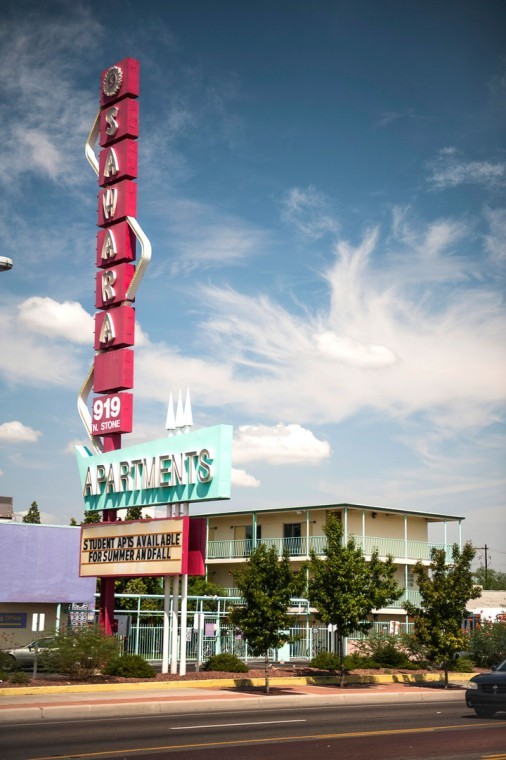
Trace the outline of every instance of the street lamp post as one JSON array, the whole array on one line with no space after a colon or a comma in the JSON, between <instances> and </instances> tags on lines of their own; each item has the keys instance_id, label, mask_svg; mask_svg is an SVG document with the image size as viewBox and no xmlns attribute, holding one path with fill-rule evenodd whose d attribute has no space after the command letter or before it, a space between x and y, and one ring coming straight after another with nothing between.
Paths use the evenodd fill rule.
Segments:
<instances>
[{"instance_id":1,"label":"street lamp post","mask_svg":"<svg viewBox=\"0 0 506 760\"><path fill-rule=\"evenodd\" d=\"M4 256L0 256L0 272L2 271L6 271L10 270L13 266L13 261L9 258Z\"/></svg>"}]
</instances>

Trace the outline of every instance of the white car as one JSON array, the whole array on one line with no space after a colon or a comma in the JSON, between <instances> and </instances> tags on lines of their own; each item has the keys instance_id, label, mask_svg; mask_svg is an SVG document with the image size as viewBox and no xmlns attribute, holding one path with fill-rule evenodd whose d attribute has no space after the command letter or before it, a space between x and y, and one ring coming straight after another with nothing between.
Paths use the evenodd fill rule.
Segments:
<instances>
[{"instance_id":1,"label":"white car","mask_svg":"<svg viewBox=\"0 0 506 760\"><path fill-rule=\"evenodd\" d=\"M0 652L0 670L10 672L15 670L24 668L28 669L33 668L36 650L39 655L45 648L53 646L55 641L54 637L43 637L24 646L14 648Z\"/></svg>"}]
</instances>

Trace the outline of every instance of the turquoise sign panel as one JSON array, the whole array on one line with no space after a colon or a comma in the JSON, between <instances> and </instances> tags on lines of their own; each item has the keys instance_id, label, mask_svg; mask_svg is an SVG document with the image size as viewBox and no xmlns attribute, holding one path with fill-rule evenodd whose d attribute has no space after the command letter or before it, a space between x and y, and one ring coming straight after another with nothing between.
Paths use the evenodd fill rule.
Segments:
<instances>
[{"instance_id":1,"label":"turquoise sign panel","mask_svg":"<svg viewBox=\"0 0 506 760\"><path fill-rule=\"evenodd\" d=\"M92 456L86 447L76 447L78 463L86 511L129 508L136 506L144 507L179 502L193 502L226 499L230 498L232 436L233 426L220 425Z\"/></svg>"}]
</instances>

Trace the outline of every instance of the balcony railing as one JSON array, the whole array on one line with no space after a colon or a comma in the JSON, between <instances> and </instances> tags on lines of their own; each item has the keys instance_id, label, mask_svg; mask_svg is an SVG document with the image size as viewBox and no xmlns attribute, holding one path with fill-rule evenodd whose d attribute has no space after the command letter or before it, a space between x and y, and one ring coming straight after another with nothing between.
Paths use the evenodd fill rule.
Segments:
<instances>
[{"instance_id":1,"label":"balcony railing","mask_svg":"<svg viewBox=\"0 0 506 760\"><path fill-rule=\"evenodd\" d=\"M401 597L397 601L385 606L385 609L404 609L404 602L409 601L417 606L421 606L421 596L419 591L415 590L407 590L405 589ZM237 587L229 587L224 589L228 597L232 597L237 599L241 599L241 593ZM301 614L306 611L304 604L301 608Z\"/></svg>"},{"instance_id":2,"label":"balcony railing","mask_svg":"<svg viewBox=\"0 0 506 760\"><path fill-rule=\"evenodd\" d=\"M451 546L418 541L368 536L364 537L356 535L354 537L357 545L362 548L367 557L376 549L381 557L391 555L398 559L421 560L430 560L432 548L445 549L448 561L451 557ZM275 546L280 556L285 548L291 557L307 557L312 549L318 555L324 555L326 544L326 536L313 536L308 539L304 537L296 538L266 538L257 540L257 544L261 543L269 547ZM239 559L249 556L253 547L253 542L250 538L240 540L221 540L209 541L207 547L207 559Z\"/></svg>"}]
</instances>

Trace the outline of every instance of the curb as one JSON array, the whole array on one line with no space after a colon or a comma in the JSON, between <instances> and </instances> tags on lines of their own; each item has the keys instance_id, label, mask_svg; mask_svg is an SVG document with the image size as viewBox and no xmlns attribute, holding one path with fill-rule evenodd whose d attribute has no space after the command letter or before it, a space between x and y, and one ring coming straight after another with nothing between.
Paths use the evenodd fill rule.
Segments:
<instances>
[{"instance_id":1,"label":"curb","mask_svg":"<svg viewBox=\"0 0 506 760\"><path fill-rule=\"evenodd\" d=\"M462 693L458 691L438 691L423 693L382 693L323 695L307 695L299 694L282 696L266 695L249 695L244 700L236 697L216 699L197 698L189 701L175 698L156 699L157 695L145 701L125 700L108 703L96 703L25 705L0 710L0 724L83 719L103 719L119 717L161 716L178 714L247 712L256 710L292 708L297 707L343 707L355 705L365 705L418 703L463 702Z\"/></svg>"},{"instance_id":2,"label":"curb","mask_svg":"<svg viewBox=\"0 0 506 760\"><path fill-rule=\"evenodd\" d=\"M173 681L163 681L108 684L73 684L53 686L40 686L0 688L0 697L52 694L66 694L98 692L178 690L187 688L198 689L219 689L242 688L261 686L265 683L264 678L239 678L237 679L216 679ZM349 685L358 684L404 684L420 685L427 683L444 683L444 678L443 674L434 673L421 676L414 674L349 675L345 677L345 684ZM295 676L279 678L273 677L269 678L271 686L310 685L326 685L339 684L339 676ZM474 673L449 673L449 680L454 684L464 684L472 677Z\"/></svg>"}]
</instances>

